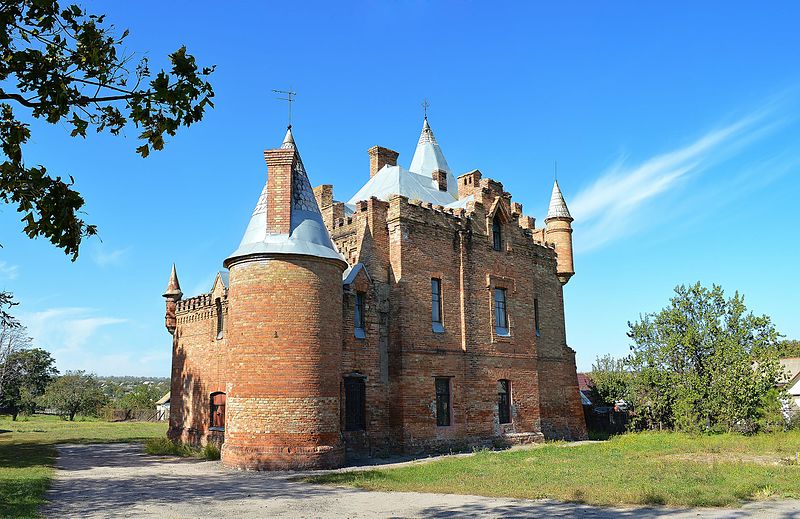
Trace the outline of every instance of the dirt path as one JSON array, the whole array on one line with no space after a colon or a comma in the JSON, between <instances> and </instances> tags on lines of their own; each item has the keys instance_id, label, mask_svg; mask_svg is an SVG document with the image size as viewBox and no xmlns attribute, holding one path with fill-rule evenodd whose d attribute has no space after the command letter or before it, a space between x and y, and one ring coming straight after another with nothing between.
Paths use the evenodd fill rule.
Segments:
<instances>
[{"instance_id":1,"label":"dirt path","mask_svg":"<svg viewBox=\"0 0 800 519\"><path fill-rule=\"evenodd\" d=\"M47 497L50 503L42 510L47 517L103 518L107 517L176 518L204 517L265 518L304 517L319 518L413 517L426 518L463 517L544 517L605 519L615 517L658 518L663 517L733 519L756 517L782 519L800 516L800 501L774 501L749 504L741 509L684 510L659 508L610 509L548 501L536 501L435 494L370 492L355 489L313 485L288 480L297 474L240 472L223 469L219 463L144 456L140 444L112 444L107 445L64 445L59 448L56 476Z\"/></svg>"}]
</instances>

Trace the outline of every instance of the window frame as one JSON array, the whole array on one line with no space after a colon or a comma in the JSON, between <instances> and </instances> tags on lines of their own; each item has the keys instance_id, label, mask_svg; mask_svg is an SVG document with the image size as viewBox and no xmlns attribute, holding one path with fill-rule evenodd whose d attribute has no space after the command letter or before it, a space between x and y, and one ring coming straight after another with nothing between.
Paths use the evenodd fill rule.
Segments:
<instances>
[{"instance_id":1,"label":"window frame","mask_svg":"<svg viewBox=\"0 0 800 519\"><path fill-rule=\"evenodd\" d=\"M500 379L497 384L498 396L498 424L509 424L513 422L512 409L512 385L510 380L506 379Z\"/></svg>"},{"instance_id":2,"label":"window frame","mask_svg":"<svg viewBox=\"0 0 800 519\"><path fill-rule=\"evenodd\" d=\"M441 278L433 277L431 279L431 315L432 331L438 333L444 333L443 312L442 282ZM436 318L438 313L438 320Z\"/></svg>"},{"instance_id":3,"label":"window frame","mask_svg":"<svg viewBox=\"0 0 800 519\"><path fill-rule=\"evenodd\" d=\"M503 287L499 287L495 286L493 294L494 322L495 334L498 336L506 337L510 336L510 327L508 311L508 304L507 289ZM497 298L499 294L502 294L502 299Z\"/></svg>"},{"instance_id":4,"label":"window frame","mask_svg":"<svg viewBox=\"0 0 800 519\"><path fill-rule=\"evenodd\" d=\"M353 316L354 332L355 338L364 339L366 335L365 331L366 321L366 293L361 291L356 291L354 298L354 312Z\"/></svg>"},{"instance_id":5,"label":"window frame","mask_svg":"<svg viewBox=\"0 0 800 519\"><path fill-rule=\"evenodd\" d=\"M492 246L493 250L498 251L502 251L503 235L502 228L502 224L497 216L492 218Z\"/></svg>"},{"instance_id":6,"label":"window frame","mask_svg":"<svg viewBox=\"0 0 800 519\"><path fill-rule=\"evenodd\" d=\"M367 431L366 408L366 385L364 376L345 376L343 384L344 388L344 428L345 432L362 431ZM350 398L354 395L351 392L355 387L357 398ZM355 415L350 412L357 408Z\"/></svg>"},{"instance_id":7,"label":"window frame","mask_svg":"<svg viewBox=\"0 0 800 519\"><path fill-rule=\"evenodd\" d=\"M224 318L222 300L218 297L215 301L215 310L217 314L216 328L217 332L216 339L218 340L224 338Z\"/></svg>"},{"instance_id":8,"label":"window frame","mask_svg":"<svg viewBox=\"0 0 800 519\"><path fill-rule=\"evenodd\" d=\"M217 391L211 393L209 396L209 430L216 431L225 431L226 415L226 404L227 396L225 392ZM221 408L221 425L217 424L215 419L218 415L217 411ZM219 404L214 402L218 396L222 396L223 403Z\"/></svg>"},{"instance_id":9,"label":"window frame","mask_svg":"<svg viewBox=\"0 0 800 519\"><path fill-rule=\"evenodd\" d=\"M541 336L541 325L539 309L539 302L538 298L534 298L534 329L536 338Z\"/></svg>"},{"instance_id":10,"label":"window frame","mask_svg":"<svg viewBox=\"0 0 800 519\"><path fill-rule=\"evenodd\" d=\"M435 400L436 422L437 427L450 427L452 424L452 385L451 383L452 377L434 377Z\"/></svg>"}]
</instances>

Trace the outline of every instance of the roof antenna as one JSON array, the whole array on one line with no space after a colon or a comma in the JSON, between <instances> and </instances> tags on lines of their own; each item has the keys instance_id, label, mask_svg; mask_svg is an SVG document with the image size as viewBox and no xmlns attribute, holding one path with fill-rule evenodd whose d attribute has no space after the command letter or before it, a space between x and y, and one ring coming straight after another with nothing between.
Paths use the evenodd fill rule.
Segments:
<instances>
[{"instance_id":1,"label":"roof antenna","mask_svg":"<svg viewBox=\"0 0 800 519\"><path fill-rule=\"evenodd\" d=\"M424 98L422 103L421 104L422 108L423 106L424 118L425 119L427 119L427 111L430 106L430 104L427 99L428 98Z\"/></svg>"},{"instance_id":2,"label":"roof antenna","mask_svg":"<svg viewBox=\"0 0 800 519\"><path fill-rule=\"evenodd\" d=\"M294 100L293 97L297 95L296 92L292 91L290 86L290 90L285 91L273 89L272 92L285 95L287 97L277 97L277 99L287 101L288 107L288 127L290 130L292 126L291 121L292 112L291 107Z\"/></svg>"},{"instance_id":3,"label":"roof antenna","mask_svg":"<svg viewBox=\"0 0 800 519\"><path fill-rule=\"evenodd\" d=\"M554 161L554 181L557 182L558 170L558 166L557 161L558 160Z\"/></svg>"}]
</instances>

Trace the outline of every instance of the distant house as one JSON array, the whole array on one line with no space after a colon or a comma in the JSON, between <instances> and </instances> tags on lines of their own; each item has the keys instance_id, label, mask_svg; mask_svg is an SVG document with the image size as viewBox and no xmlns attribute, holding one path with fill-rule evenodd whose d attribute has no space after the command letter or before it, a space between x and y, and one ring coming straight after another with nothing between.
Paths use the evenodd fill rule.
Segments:
<instances>
[{"instance_id":1,"label":"distant house","mask_svg":"<svg viewBox=\"0 0 800 519\"><path fill-rule=\"evenodd\" d=\"M170 398L171 392L167 392L163 397L156 402L156 419L160 421L164 421L168 420L169 416L170 406Z\"/></svg>"},{"instance_id":2,"label":"distant house","mask_svg":"<svg viewBox=\"0 0 800 519\"><path fill-rule=\"evenodd\" d=\"M588 374L579 372L577 375L578 385L581 395L582 405L592 405L590 398L591 391L594 384Z\"/></svg>"},{"instance_id":3,"label":"distant house","mask_svg":"<svg viewBox=\"0 0 800 519\"><path fill-rule=\"evenodd\" d=\"M780 359L780 363L784 370L787 376L787 380L784 385L784 387L789 395L789 400L786 404L786 412L797 412L800 408L800 357L792 357Z\"/></svg>"}]
</instances>

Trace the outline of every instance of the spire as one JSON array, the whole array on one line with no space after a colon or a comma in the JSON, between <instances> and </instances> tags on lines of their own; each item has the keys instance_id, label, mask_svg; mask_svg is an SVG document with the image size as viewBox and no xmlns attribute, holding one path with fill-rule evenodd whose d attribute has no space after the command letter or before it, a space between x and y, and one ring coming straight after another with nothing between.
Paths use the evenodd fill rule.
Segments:
<instances>
[{"instance_id":1,"label":"spire","mask_svg":"<svg viewBox=\"0 0 800 519\"><path fill-rule=\"evenodd\" d=\"M431 179L433 184L432 175L435 170L442 170L447 172L447 191L457 198L457 183L446 160L429 124L426 116L423 121L423 126L413 158L409 167L409 171ZM438 186L433 186L433 188L438 190Z\"/></svg>"},{"instance_id":2,"label":"spire","mask_svg":"<svg viewBox=\"0 0 800 519\"><path fill-rule=\"evenodd\" d=\"M181 290L176 271L176 265L173 263L168 285L163 297L180 299L183 294Z\"/></svg>"},{"instance_id":3,"label":"spire","mask_svg":"<svg viewBox=\"0 0 800 519\"><path fill-rule=\"evenodd\" d=\"M239 246L224 262L226 267L234 259L257 254L292 254L321 257L345 262L333 243L325 226L305 169L289 125L280 148L264 151L268 169L268 179L261 193Z\"/></svg>"},{"instance_id":4,"label":"spire","mask_svg":"<svg viewBox=\"0 0 800 519\"><path fill-rule=\"evenodd\" d=\"M546 219L555 218L567 218L572 220L572 218L565 201L557 180L554 180L554 184L551 197L548 213Z\"/></svg>"}]
</instances>

